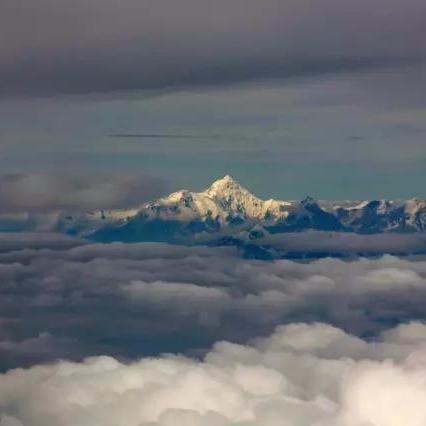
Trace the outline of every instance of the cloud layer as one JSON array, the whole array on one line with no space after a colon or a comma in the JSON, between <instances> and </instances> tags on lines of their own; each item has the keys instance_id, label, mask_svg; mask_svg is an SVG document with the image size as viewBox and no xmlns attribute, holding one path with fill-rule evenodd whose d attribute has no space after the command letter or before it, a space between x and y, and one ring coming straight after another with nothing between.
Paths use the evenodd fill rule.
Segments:
<instances>
[{"instance_id":1,"label":"cloud layer","mask_svg":"<svg viewBox=\"0 0 426 426\"><path fill-rule=\"evenodd\" d=\"M146 175L134 176L87 176L65 175L33 174L20 173L16 174L0 175L0 213L27 212L46 212L59 210L76 211L85 211L95 209L123 208L155 198L162 194L165 190L165 182L160 179Z\"/></svg>"},{"instance_id":2,"label":"cloud layer","mask_svg":"<svg viewBox=\"0 0 426 426\"><path fill-rule=\"evenodd\" d=\"M390 256L346 262L335 259L324 259L307 263L282 260L267 262L242 259L233 248L186 247L161 244L93 244L53 234L9 234L0 238L0 363L0 426L74 426L78 425L123 426L424 426L426 419L426 329L424 308L426 301L426 262L424 258L402 259Z\"/></svg>"},{"instance_id":3,"label":"cloud layer","mask_svg":"<svg viewBox=\"0 0 426 426\"><path fill-rule=\"evenodd\" d=\"M414 233L402 233L392 232L377 234L358 234L350 232L326 232L310 230L304 232L270 234L253 242L255 244L274 249L282 255L298 257L323 257L328 254L329 256L340 257L361 255L368 256L380 255L386 253L400 255L418 253L416 254L425 253L426 249L426 233L422 232Z\"/></svg>"},{"instance_id":4,"label":"cloud layer","mask_svg":"<svg viewBox=\"0 0 426 426\"><path fill-rule=\"evenodd\" d=\"M202 362L176 355L142 359L128 365L109 357L92 357L81 363L61 362L51 365L34 367L28 370L14 370L0 376L0 396L1 426L101 425L106 426L251 426L259 425L276 426L423 426L426 421L426 409L424 403L426 396L426 324L412 322L387 331L374 341L366 341L334 327L319 323L308 324L298 323L278 327L270 337L258 340L250 345L241 345L225 342L218 342Z\"/></svg>"},{"instance_id":5,"label":"cloud layer","mask_svg":"<svg viewBox=\"0 0 426 426\"><path fill-rule=\"evenodd\" d=\"M372 0L348 1L326 0L311 2L267 0L260 3L254 0L213 1L182 0L178 9L171 0L150 1L124 0L119 4L113 1L79 0L72 2L47 0L37 1L37 7L28 8L23 1L7 0L2 2L0 18L0 37L8 42L0 47L0 93L4 95L47 95L65 93L111 92L121 90L146 90L205 84L218 84L259 78L297 76L396 65L425 60L425 47L417 41L424 38L424 3L420 0Z\"/></svg>"},{"instance_id":6,"label":"cloud layer","mask_svg":"<svg viewBox=\"0 0 426 426\"><path fill-rule=\"evenodd\" d=\"M325 259L309 263L300 263L284 260L265 262L242 259L234 249L172 246L160 244L88 244L75 246L77 240L40 245L19 250L16 245L11 245L12 234L0 252L1 310L0 341L6 342L0 349L0 361L3 369L66 357L74 359L97 354L105 354L128 359L165 352L179 352L199 356L215 341L224 339L236 342L244 342L256 335L264 335L271 332L276 325L286 323L320 321L334 325L360 336L375 336L384 329L402 322L425 319L426 287L426 264L424 260L411 261L388 256L378 259L360 259L351 263L333 259ZM54 351L33 351L26 342L48 336ZM21 348L29 348L24 354Z\"/></svg>"}]
</instances>

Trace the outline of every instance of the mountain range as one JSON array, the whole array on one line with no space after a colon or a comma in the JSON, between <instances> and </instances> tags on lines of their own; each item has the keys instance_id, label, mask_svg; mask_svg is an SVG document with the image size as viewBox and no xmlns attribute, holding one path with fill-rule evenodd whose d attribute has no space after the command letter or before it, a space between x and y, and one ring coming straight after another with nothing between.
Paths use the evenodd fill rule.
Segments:
<instances>
[{"instance_id":1,"label":"mountain range","mask_svg":"<svg viewBox=\"0 0 426 426\"><path fill-rule=\"evenodd\" d=\"M239 245L273 234L291 233L311 230L333 232L364 234L403 233L416 233L426 231L426 200L414 199L402 201L389 200L351 201L318 201L308 196L303 201L262 200L251 193L234 179L228 175L211 184L205 191L199 192L180 190L162 198L126 210L101 210L87 213L69 214L63 212L46 215L24 215L15 221L0 219L0 230L40 230L57 231L99 242L110 242L114 241L131 242L154 241L174 243L204 243L216 245Z\"/></svg>"},{"instance_id":2,"label":"mountain range","mask_svg":"<svg viewBox=\"0 0 426 426\"><path fill-rule=\"evenodd\" d=\"M204 191L200 192L181 190L159 199L128 210L99 211L75 217L62 215L58 219L56 229L68 233L81 235L92 240L105 242L116 241L130 242L143 241L156 241L177 242L210 240L219 238L246 237L254 239L267 233L271 234L311 230L348 232L367 234L395 232L400 233L422 232L426 230L426 200L412 199L404 201L385 200L325 202L308 197L301 201L263 200L255 196L229 175L216 181Z\"/></svg>"}]
</instances>

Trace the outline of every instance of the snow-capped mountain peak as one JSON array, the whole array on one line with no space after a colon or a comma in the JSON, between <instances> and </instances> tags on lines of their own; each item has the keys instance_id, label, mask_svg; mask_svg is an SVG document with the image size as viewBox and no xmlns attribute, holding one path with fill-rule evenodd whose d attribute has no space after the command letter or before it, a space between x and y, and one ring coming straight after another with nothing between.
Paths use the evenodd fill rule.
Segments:
<instances>
[{"instance_id":1,"label":"snow-capped mountain peak","mask_svg":"<svg viewBox=\"0 0 426 426\"><path fill-rule=\"evenodd\" d=\"M267 222L275 221L287 217L290 210L295 209L295 203L273 199L263 200L257 197L244 187L240 183L230 176L226 175L221 179L215 181L208 189L200 193L212 200L218 205L219 209L225 212L227 216L238 216L245 219Z\"/></svg>"},{"instance_id":2,"label":"snow-capped mountain peak","mask_svg":"<svg viewBox=\"0 0 426 426\"><path fill-rule=\"evenodd\" d=\"M224 177L213 182L210 187L206 189L203 193L211 198L223 198L235 196L253 196L249 191L237 182L234 178L229 175L225 175Z\"/></svg>"},{"instance_id":3,"label":"snow-capped mountain peak","mask_svg":"<svg viewBox=\"0 0 426 426\"><path fill-rule=\"evenodd\" d=\"M268 217L275 219L286 215L285 209L292 204L272 199L265 201L258 198L251 193L230 176L227 175L222 178L214 182L204 192L193 192L185 190L181 190L173 193L168 196L161 199L145 205L142 209L149 218L157 217L162 219L173 218L181 220L203 220L207 218L216 220L222 223L232 222L236 217L245 220L267 220Z\"/></svg>"}]
</instances>

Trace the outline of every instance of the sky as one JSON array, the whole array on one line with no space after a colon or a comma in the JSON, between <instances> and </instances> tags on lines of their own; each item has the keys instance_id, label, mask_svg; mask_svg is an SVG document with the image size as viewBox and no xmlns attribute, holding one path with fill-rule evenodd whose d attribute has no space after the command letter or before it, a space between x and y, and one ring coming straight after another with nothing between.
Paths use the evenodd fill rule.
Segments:
<instances>
[{"instance_id":1,"label":"sky","mask_svg":"<svg viewBox=\"0 0 426 426\"><path fill-rule=\"evenodd\" d=\"M138 205L181 188L199 191L228 174L261 198L344 200L426 197L426 1L415 0L0 0L0 426L426 426L426 265L425 200L402 203L341 203L354 209L336 211L344 226L309 200L297 203L258 203L230 179L223 179L216 193L199 205L189 193L174 194L175 203ZM100 242L110 233L140 243ZM194 206L204 213L200 221L185 213ZM218 219L212 212L220 205Z\"/></svg>"},{"instance_id":2,"label":"sky","mask_svg":"<svg viewBox=\"0 0 426 426\"><path fill-rule=\"evenodd\" d=\"M30 6L24 1L3 0L0 6L0 168L3 174L40 173L101 176L105 175L128 176L148 175L167 181L169 187L200 190L224 174L231 174L259 196L298 199L309 195L322 199L394 198L426 197L423 181L426 170L425 134L426 130L425 71L426 50L424 46L426 7L421 0L301 1L254 0L208 1L183 0L177 8L175 2L164 0L154 2L127 0L119 2L94 0L73 2L40 0Z\"/></svg>"}]
</instances>

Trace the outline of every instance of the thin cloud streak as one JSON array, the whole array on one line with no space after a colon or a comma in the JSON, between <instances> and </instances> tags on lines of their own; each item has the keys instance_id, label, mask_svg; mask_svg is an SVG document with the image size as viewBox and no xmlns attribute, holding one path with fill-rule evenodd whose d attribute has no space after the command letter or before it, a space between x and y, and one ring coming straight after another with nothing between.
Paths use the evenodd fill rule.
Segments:
<instances>
[{"instance_id":1,"label":"thin cloud streak","mask_svg":"<svg viewBox=\"0 0 426 426\"><path fill-rule=\"evenodd\" d=\"M237 136L213 135L194 135L176 134L146 133L148 134L140 133L114 133L108 135L108 137L122 139L120 138L127 139L125 138L132 139L194 139L198 140L202 139L215 140L235 140L248 141L252 141L256 138Z\"/></svg>"}]
</instances>

